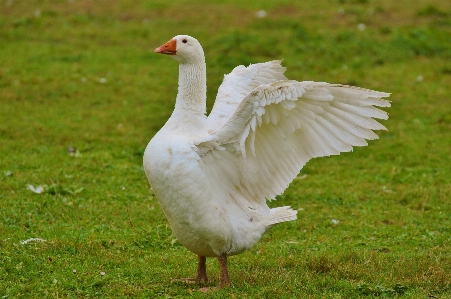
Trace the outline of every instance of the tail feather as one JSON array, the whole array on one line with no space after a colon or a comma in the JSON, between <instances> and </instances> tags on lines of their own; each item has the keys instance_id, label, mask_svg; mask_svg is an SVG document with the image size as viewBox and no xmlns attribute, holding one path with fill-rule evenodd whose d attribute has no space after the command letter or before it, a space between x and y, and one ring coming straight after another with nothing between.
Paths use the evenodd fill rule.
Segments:
<instances>
[{"instance_id":1,"label":"tail feather","mask_svg":"<svg viewBox=\"0 0 451 299\"><path fill-rule=\"evenodd\" d=\"M279 207L271 209L270 208L270 213L268 221L268 225L274 225L278 223L295 220L297 219L297 211L293 210L290 206L286 206L282 207Z\"/></svg>"}]
</instances>

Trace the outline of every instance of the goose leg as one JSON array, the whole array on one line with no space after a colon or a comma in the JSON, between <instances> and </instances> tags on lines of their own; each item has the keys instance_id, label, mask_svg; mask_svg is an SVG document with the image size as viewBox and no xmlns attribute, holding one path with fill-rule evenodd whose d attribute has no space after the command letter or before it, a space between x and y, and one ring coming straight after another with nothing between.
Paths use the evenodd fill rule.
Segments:
<instances>
[{"instance_id":1,"label":"goose leg","mask_svg":"<svg viewBox=\"0 0 451 299\"><path fill-rule=\"evenodd\" d=\"M227 254L223 254L217 257L218 261L219 261L221 274L220 277L220 284L219 288L223 288L226 286L231 284L229 278L228 271L227 258Z\"/></svg>"},{"instance_id":2,"label":"goose leg","mask_svg":"<svg viewBox=\"0 0 451 299\"><path fill-rule=\"evenodd\" d=\"M179 281L189 283L204 283L208 282L208 279L206 271L206 258L207 257L198 255L198 265L197 274L195 278L184 278L176 279L176 281Z\"/></svg>"},{"instance_id":3,"label":"goose leg","mask_svg":"<svg viewBox=\"0 0 451 299\"><path fill-rule=\"evenodd\" d=\"M197 275L195 279L200 282L204 282L204 283L208 282L208 279L206 271L206 257L204 256L200 256L199 254L198 259L198 264Z\"/></svg>"}]
</instances>

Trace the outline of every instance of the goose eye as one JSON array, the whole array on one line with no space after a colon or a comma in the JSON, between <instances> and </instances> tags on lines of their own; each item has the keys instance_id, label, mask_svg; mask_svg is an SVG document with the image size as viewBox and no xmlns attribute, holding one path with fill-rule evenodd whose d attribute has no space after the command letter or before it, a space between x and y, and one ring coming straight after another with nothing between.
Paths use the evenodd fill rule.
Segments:
<instances>
[{"instance_id":1,"label":"goose eye","mask_svg":"<svg viewBox=\"0 0 451 299\"><path fill-rule=\"evenodd\" d=\"M183 43L187 43L187 39L183 39L182 41Z\"/></svg>"}]
</instances>

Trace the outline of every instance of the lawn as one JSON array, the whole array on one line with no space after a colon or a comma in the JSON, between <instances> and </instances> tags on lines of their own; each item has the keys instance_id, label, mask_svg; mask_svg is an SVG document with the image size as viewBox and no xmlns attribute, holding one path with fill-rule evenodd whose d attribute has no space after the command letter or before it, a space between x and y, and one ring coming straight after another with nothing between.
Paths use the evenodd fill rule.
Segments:
<instances>
[{"instance_id":1,"label":"lawn","mask_svg":"<svg viewBox=\"0 0 451 299\"><path fill-rule=\"evenodd\" d=\"M411 1L403 0L233 1L179 0L169 1L7 0L0 3L0 298L429 298L451 298L451 1ZM208 106L210 110L223 75L238 65L282 59L289 79L349 84L392 93L389 120L383 122L389 131L378 132L380 139L350 153L310 161L291 185L271 206L290 205L299 211L297 221L281 224L270 230L252 250L229 259L232 287L204 294L198 291L199 286L173 282L172 278L193 276L198 258L177 242L147 182L142 165L142 156L146 145L171 114L175 101L178 73L177 62L151 52L155 48L180 33L193 35L203 44L207 62ZM216 260L210 258L207 262L212 287L218 284L219 272Z\"/></svg>"}]
</instances>

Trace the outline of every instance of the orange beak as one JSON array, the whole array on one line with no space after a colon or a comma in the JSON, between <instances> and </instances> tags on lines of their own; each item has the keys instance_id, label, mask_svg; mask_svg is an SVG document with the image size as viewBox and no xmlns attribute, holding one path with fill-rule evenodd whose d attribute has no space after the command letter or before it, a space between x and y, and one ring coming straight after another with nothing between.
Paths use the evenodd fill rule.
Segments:
<instances>
[{"instance_id":1,"label":"orange beak","mask_svg":"<svg viewBox=\"0 0 451 299\"><path fill-rule=\"evenodd\" d=\"M171 39L171 40L159 47L154 50L155 54L156 53L171 55L176 55L176 41L175 39Z\"/></svg>"}]
</instances>

